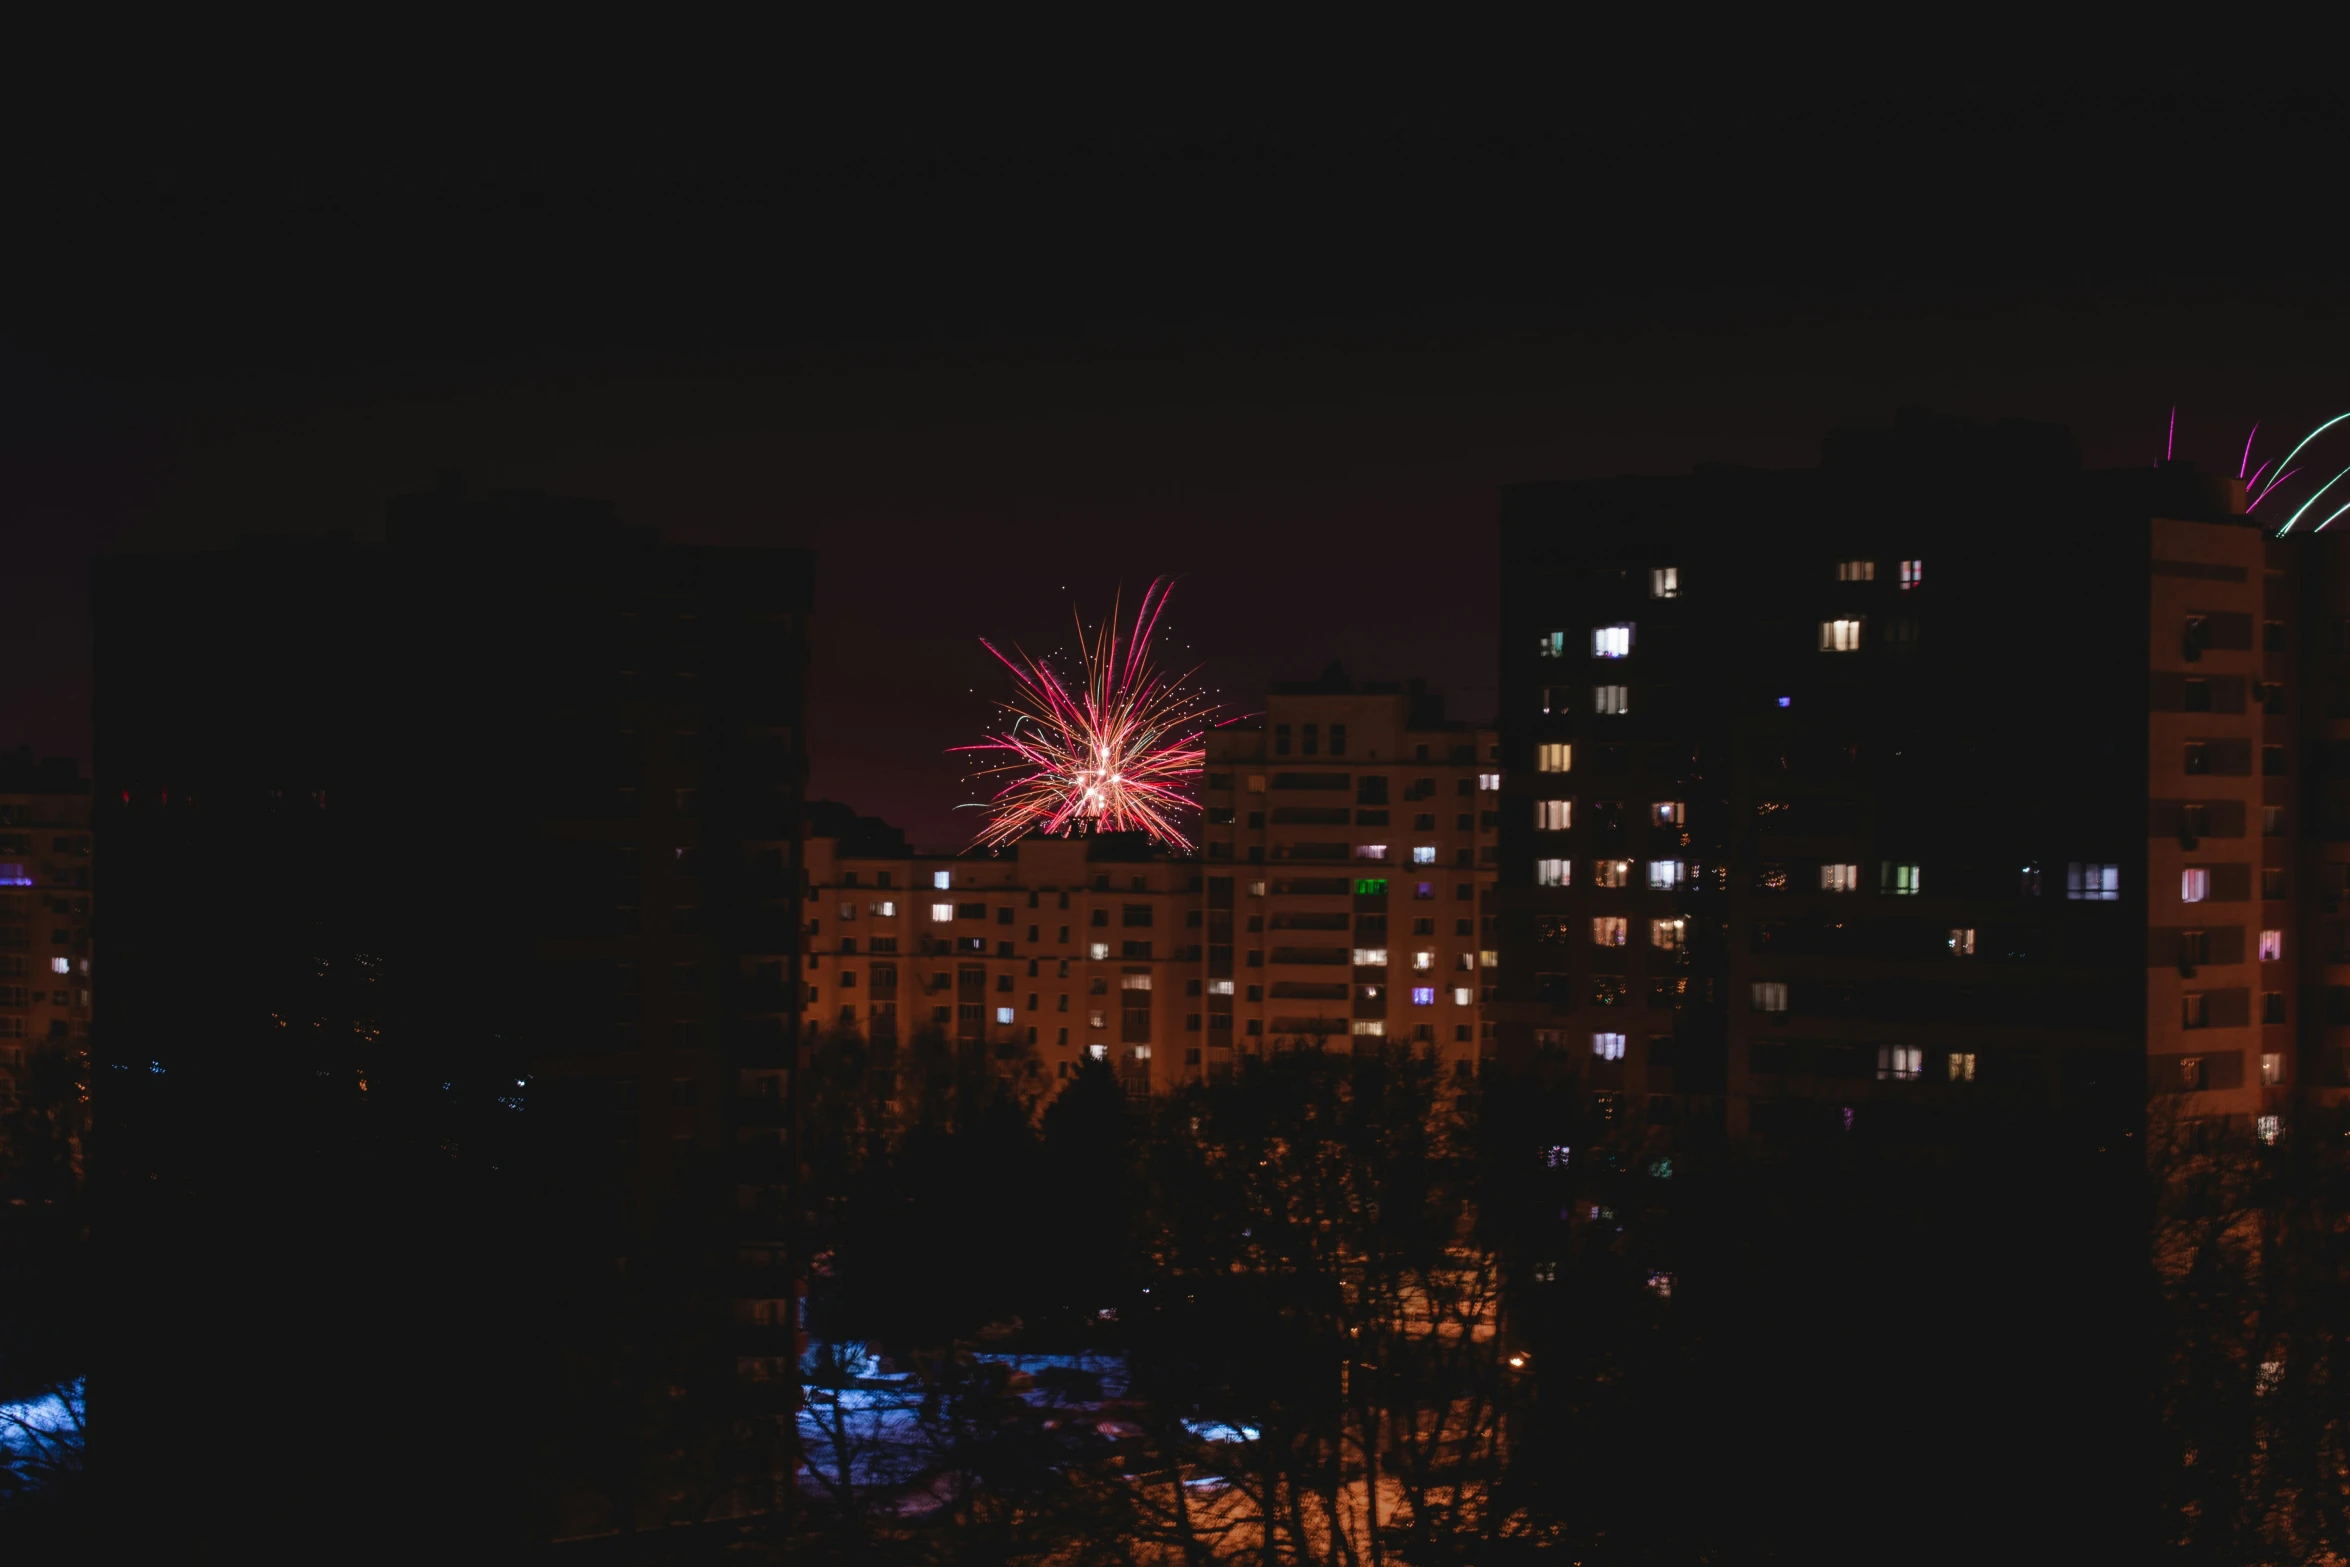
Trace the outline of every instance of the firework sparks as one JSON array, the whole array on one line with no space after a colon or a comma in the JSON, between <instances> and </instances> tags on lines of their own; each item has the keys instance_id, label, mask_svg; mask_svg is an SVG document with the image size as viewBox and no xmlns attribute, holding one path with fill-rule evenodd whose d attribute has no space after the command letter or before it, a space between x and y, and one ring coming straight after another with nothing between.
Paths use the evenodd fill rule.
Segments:
<instances>
[{"instance_id":1,"label":"firework sparks","mask_svg":"<svg viewBox=\"0 0 2350 1567\"><path fill-rule=\"evenodd\" d=\"M999 848L1033 831L1048 835L1140 830L1182 852L1193 846L1175 820L1180 811L1195 808L1183 786L1203 761L1208 702L1185 684L1192 672L1169 677L1152 664L1151 642L1171 592L1172 582L1158 578L1146 593L1129 633L1120 641L1118 605L1090 640L1078 626L1084 678L1073 689L1046 663L1015 648L1016 658L980 639L1016 680L1014 697L1000 704L1012 721L1000 737L956 749L984 760L974 777L1006 779L981 807L990 815L974 846Z\"/></svg>"},{"instance_id":2,"label":"firework sparks","mask_svg":"<svg viewBox=\"0 0 2350 1567\"><path fill-rule=\"evenodd\" d=\"M2260 427L2256 424L2247 438L2239 466L2239 475L2248 489L2247 512L2260 515L2264 522L2274 522L2277 511L2292 500L2289 492L2264 514L2260 508L2306 470L2293 462L2325 434L2350 419L2350 412L2326 420L2304 435L2282 458L2265 460L2256 467L2250 467L2251 451ZM2281 524L2275 524L2274 535L2280 537L2293 531L2343 479L2350 478L2350 467L2343 468L2305 495ZM2350 503L2336 507L2304 531L2320 531L2350 510Z\"/></svg>"}]
</instances>

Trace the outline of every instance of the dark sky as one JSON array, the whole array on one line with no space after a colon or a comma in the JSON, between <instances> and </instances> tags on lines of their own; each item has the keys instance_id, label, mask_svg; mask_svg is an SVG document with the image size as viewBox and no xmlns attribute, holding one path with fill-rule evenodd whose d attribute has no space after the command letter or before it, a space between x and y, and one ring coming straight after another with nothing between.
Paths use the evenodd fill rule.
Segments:
<instances>
[{"instance_id":1,"label":"dark sky","mask_svg":"<svg viewBox=\"0 0 2350 1567\"><path fill-rule=\"evenodd\" d=\"M683 541L806 545L820 556L813 785L940 844L968 835L959 772L943 748L975 734L997 689L977 637L1058 647L1071 613L1177 574L1172 630L1235 708L1336 658L1364 678L1427 677L1473 718L1494 700L1495 490L1513 479L1813 461L1825 430L1916 403L1975 418L2030 417L2072 425L2092 464L2151 462L2175 401L2182 453L2229 467L2252 419L2279 433L2350 405L2350 295L2311 228L2263 243L2245 210L2338 138L2334 105L2124 100L2082 106L2013 99L1926 126L1879 105L1716 137L1487 128L1440 137L1135 132L1093 139L803 140L772 160L714 164L661 143L452 164L444 151L251 165L158 162L130 181L50 183L48 237L7 263L20 309L0 337L0 534L13 577L0 637L0 741L89 756L87 567L95 550L225 544L245 530L379 532L385 499L457 466L472 484L596 495Z\"/></svg>"}]
</instances>

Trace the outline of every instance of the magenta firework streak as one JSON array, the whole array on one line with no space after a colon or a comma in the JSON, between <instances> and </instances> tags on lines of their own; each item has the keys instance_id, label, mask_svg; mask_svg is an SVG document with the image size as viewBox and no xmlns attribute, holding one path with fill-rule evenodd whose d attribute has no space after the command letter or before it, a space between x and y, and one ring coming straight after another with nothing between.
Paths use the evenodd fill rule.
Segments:
<instances>
[{"instance_id":1,"label":"magenta firework streak","mask_svg":"<svg viewBox=\"0 0 2350 1567\"><path fill-rule=\"evenodd\" d=\"M1054 836L1086 831L1141 831L1183 852L1193 845L1174 820L1178 812L1197 807L1184 789L1203 759L1208 703L1186 685L1191 673L1169 677L1153 667L1150 644L1173 584L1157 578L1146 594L1129 635L1120 643L1118 605L1089 641L1079 623L1084 682L1075 692L1046 664L1017 649L1017 661L980 639L1017 681L1013 698L1000 704L1013 720L999 738L953 749L986 758L975 777L1010 776L984 806L990 818L974 846L1002 847L1032 831Z\"/></svg>"}]
</instances>

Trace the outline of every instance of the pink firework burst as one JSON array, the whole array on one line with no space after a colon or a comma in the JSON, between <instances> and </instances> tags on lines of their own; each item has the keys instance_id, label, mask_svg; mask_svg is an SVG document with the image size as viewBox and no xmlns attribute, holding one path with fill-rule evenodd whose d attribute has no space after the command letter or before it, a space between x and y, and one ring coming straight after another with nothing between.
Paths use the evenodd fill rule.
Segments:
<instances>
[{"instance_id":1,"label":"pink firework burst","mask_svg":"<svg viewBox=\"0 0 2350 1567\"><path fill-rule=\"evenodd\" d=\"M1048 835L1140 830L1182 852L1194 846L1176 824L1176 813L1197 807L1184 788L1203 760L1209 703L1185 684L1193 672L1168 677L1152 665L1151 642L1173 583L1154 579L1124 641L1120 642L1118 604L1090 641L1079 623L1083 682L1074 690L1045 663L1016 648L1017 660L980 640L1016 679L1015 695L1000 705L1013 721L998 739L953 749L985 758L974 776L1006 779L984 807L990 816L973 845L999 848L1033 831Z\"/></svg>"}]
</instances>

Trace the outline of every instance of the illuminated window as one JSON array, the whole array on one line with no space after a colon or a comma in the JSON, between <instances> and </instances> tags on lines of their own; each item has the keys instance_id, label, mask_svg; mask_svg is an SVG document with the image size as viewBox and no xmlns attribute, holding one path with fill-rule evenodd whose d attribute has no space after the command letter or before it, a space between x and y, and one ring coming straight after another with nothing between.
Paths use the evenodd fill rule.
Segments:
<instances>
[{"instance_id":1,"label":"illuminated window","mask_svg":"<svg viewBox=\"0 0 2350 1567\"><path fill-rule=\"evenodd\" d=\"M1819 648L1823 651L1847 652L1860 650L1863 622L1855 617L1822 621L1819 628Z\"/></svg>"},{"instance_id":2,"label":"illuminated window","mask_svg":"<svg viewBox=\"0 0 2350 1567\"><path fill-rule=\"evenodd\" d=\"M1383 844L1363 844L1355 846L1354 857L1360 860L1382 862L1388 859L1388 847Z\"/></svg>"},{"instance_id":3,"label":"illuminated window","mask_svg":"<svg viewBox=\"0 0 2350 1567\"><path fill-rule=\"evenodd\" d=\"M1266 896L1266 884L1263 880L1248 882L1247 887L1247 895L1251 898L1260 899Z\"/></svg>"},{"instance_id":4,"label":"illuminated window","mask_svg":"<svg viewBox=\"0 0 2350 1567\"><path fill-rule=\"evenodd\" d=\"M1953 957L1969 957L1974 955L1976 950L1976 932L1974 928L1951 928L1948 938L1948 950Z\"/></svg>"},{"instance_id":5,"label":"illuminated window","mask_svg":"<svg viewBox=\"0 0 2350 1567\"><path fill-rule=\"evenodd\" d=\"M954 905L950 903L935 903L930 906L930 918L937 923L951 923L954 918Z\"/></svg>"},{"instance_id":6,"label":"illuminated window","mask_svg":"<svg viewBox=\"0 0 2350 1567\"><path fill-rule=\"evenodd\" d=\"M1614 659L1628 656L1632 648L1634 627L1629 624L1617 624L1594 628L1592 634L1592 657Z\"/></svg>"},{"instance_id":7,"label":"illuminated window","mask_svg":"<svg viewBox=\"0 0 2350 1567\"><path fill-rule=\"evenodd\" d=\"M1129 972L1121 975L1121 989L1125 991L1140 991L1147 992L1152 989L1152 976L1146 972L1139 973Z\"/></svg>"},{"instance_id":8,"label":"illuminated window","mask_svg":"<svg viewBox=\"0 0 2350 1567\"><path fill-rule=\"evenodd\" d=\"M1550 631L1539 634L1538 645L1539 656L1549 658L1564 657L1565 633L1561 631Z\"/></svg>"},{"instance_id":9,"label":"illuminated window","mask_svg":"<svg viewBox=\"0 0 2350 1567\"><path fill-rule=\"evenodd\" d=\"M1594 712L1605 715L1623 715L1629 712L1628 687L1621 685L1594 686Z\"/></svg>"},{"instance_id":10,"label":"illuminated window","mask_svg":"<svg viewBox=\"0 0 2350 1567\"><path fill-rule=\"evenodd\" d=\"M1843 582L1862 582L1874 580L1874 562L1866 560L1840 561L1836 568L1836 580Z\"/></svg>"},{"instance_id":11,"label":"illuminated window","mask_svg":"<svg viewBox=\"0 0 2350 1567\"><path fill-rule=\"evenodd\" d=\"M2261 1055L2261 1080L2264 1086L2278 1086L2284 1081L2284 1058L2282 1053L2271 1052Z\"/></svg>"},{"instance_id":12,"label":"illuminated window","mask_svg":"<svg viewBox=\"0 0 2350 1567\"><path fill-rule=\"evenodd\" d=\"M1456 955L1456 967L1462 970L1475 970L1475 954L1467 952L1463 952ZM1467 934L1465 927L1460 933ZM1465 921L1461 923L1465 926L1469 923Z\"/></svg>"},{"instance_id":13,"label":"illuminated window","mask_svg":"<svg viewBox=\"0 0 2350 1567\"><path fill-rule=\"evenodd\" d=\"M1819 867L1819 884L1822 891L1845 893L1856 891L1858 883L1857 864L1824 864Z\"/></svg>"},{"instance_id":14,"label":"illuminated window","mask_svg":"<svg viewBox=\"0 0 2350 1567\"><path fill-rule=\"evenodd\" d=\"M1436 862L1437 850L1435 845L1415 845L1412 850L1412 863L1419 865L1428 865Z\"/></svg>"},{"instance_id":15,"label":"illuminated window","mask_svg":"<svg viewBox=\"0 0 2350 1567\"><path fill-rule=\"evenodd\" d=\"M1500 789L1501 777L1500 773L1480 773L1477 778L1477 790L1483 793L1495 793Z\"/></svg>"},{"instance_id":16,"label":"illuminated window","mask_svg":"<svg viewBox=\"0 0 2350 1567\"><path fill-rule=\"evenodd\" d=\"M1498 967L1499 959L1498 951L1493 949L1481 949L1478 955L1480 966L1486 969L1493 969Z\"/></svg>"},{"instance_id":17,"label":"illuminated window","mask_svg":"<svg viewBox=\"0 0 2350 1567\"><path fill-rule=\"evenodd\" d=\"M932 876L932 883L935 890L948 890L951 886L951 872L945 871L935 871Z\"/></svg>"},{"instance_id":18,"label":"illuminated window","mask_svg":"<svg viewBox=\"0 0 2350 1567\"><path fill-rule=\"evenodd\" d=\"M1611 1032L1595 1032L1592 1036L1592 1053L1600 1059L1616 1061L1624 1058L1626 1036L1622 1033Z\"/></svg>"},{"instance_id":19,"label":"illuminated window","mask_svg":"<svg viewBox=\"0 0 2350 1567\"><path fill-rule=\"evenodd\" d=\"M1650 572L1651 596L1658 599L1677 598L1679 592L1677 567L1653 567Z\"/></svg>"},{"instance_id":20,"label":"illuminated window","mask_svg":"<svg viewBox=\"0 0 2350 1567\"><path fill-rule=\"evenodd\" d=\"M2281 961L2282 956L2283 934L2281 930L2263 929L2259 935L2259 960L2265 962Z\"/></svg>"},{"instance_id":21,"label":"illuminated window","mask_svg":"<svg viewBox=\"0 0 2350 1567\"><path fill-rule=\"evenodd\" d=\"M1922 1076L1923 1051L1917 1047L1881 1046L1878 1052L1877 1076L1879 1080L1916 1081Z\"/></svg>"},{"instance_id":22,"label":"illuminated window","mask_svg":"<svg viewBox=\"0 0 2350 1567\"><path fill-rule=\"evenodd\" d=\"M1652 946L1662 950L1680 950L1685 946L1686 922L1682 917L1652 919L1650 925Z\"/></svg>"},{"instance_id":23,"label":"illuminated window","mask_svg":"<svg viewBox=\"0 0 2350 1567\"><path fill-rule=\"evenodd\" d=\"M1411 991L1411 1001L1413 1006L1433 1006L1435 1002L1436 992L1434 987L1414 987Z\"/></svg>"},{"instance_id":24,"label":"illuminated window","mask_svg":"<svg viewBox=\"0 0 2350 1567\"><path fill-rule=\"evenodd\" d=\"M1088 957L1095 961L1102 961L1107 959L1109 955L1109 945L1105 942L1096 942L1089 945L1088 950Z\"/></svg>"},{"instance_id":25,"label":"illuminated window","mask_svg":"<svg viewBox=\"0 0 2350 1567\"><path fill-rule=\"evenodd\" d=\"M1565 859L1538 859L1536 863L1536 885L1547 887L1563 887L1571 884L1571 862Z\"/></svg>"},{"instance_id":26,"label":"illuminated window","mask_svg":"<svg viewBox=\"0 0 2350 1567\"><path fill-rule=\"evenodd\" d=\"M1537 831L1559 831L1570 830L1572 823L1572 802L1568 800L1546 800L1534 801Z\"/></svg>"},{"instance_id":27,"label":"illuminated window","mask_svg":"<svg viewBox=\"0 0 2350 1567\"><path fill-rule=\"evenodd\" d=\"M1266 775L1248 775L1246 787L1248 793L1266 793L1267 782Z\"/></svg>"},{"instance_id":28,"label":"illuminated window","mask_svg":"<svg viewBox=\"0 0 2350 1567\"><path fill-rule=\"evenodd\" d=\"M1536 771L1548 773L1564 773L1571 770L1572 746L1567 743L1543 743L1536 747Z\"/></svg>"},{"instance_id":29,"label":"illuminated window","mask_svg":"<svg viewBox=\"0 0 2350 1567\"><path fill-rule=\"evenodd\" d=\"M1899 562L1899 580L1901 589L1905 591L1915 588L1922 582L1922 561L1912 559Z\"/></svg>"},{"instance_id":30,"label":"illuminated window","mask_svg":"<svg viewBox=\"0 0 2350 1567\"><path fill-rule=\"evenodd\" d=\"M1379 947L1357 947L1352 952L1353 963L1357 966L1385 966L1388 960L1387 948Z\"/></svg>"},{"instance_id":31,"label":"illuminated window","mask_svg":"<svg viewBox=\"0 0 2350 1567\"><path fill-rule=\"evenodd\" d=\"M1595 862L1595 885L1602 888L1617 889L1627 886L1630 879L1632 862L1628 860L1601 860Z\"/></svg>"},{"instance_id":32,"label":"illuminated window","mask_svg":"<svg viewBox=\"0 0 2350 1567\"><path fill-rule=\"evenodd\" d=\"M1623 916L1595 916L1592 920L1592 936L1594 944L1603 947L1622 947L1628 943L1628 920Z\"/></svg>"},{"instance_id":33,"label":"illuminated window","mask_svg":"<svg viewBox=\"0 0 2350 1567\"><path fill-rule=\"evenodd\" d=\"M1686 805L1681 801L1659 801L1652 803L1651 816L1652 824L1659 826L1686 826Z\"/></svg>"},{"instance_id":34,"label":"illuminated window","mask_svg":"<svg viewBox=\"0 0 2350 1567\"><path fill-rule=\"evenodd\" d=\"M2263 1145L2275 1145L2281 1134L2281 1122L2278 1114L2261 1114L2256 1119L2256 1134ZM2262 1382L2268 1386L2273 1386L2281 1371L2276 1362L2264 1362L2262 1368Z\"/></svg>"},{"instance_id":35,"label":"illuminated window","mask_svg":"<svg viewBox=\"0 0 2350 1567\"><path fill-rule=\"evenodd\" d=\"M2119 865L2113 864L2070 862L2067 868L2067 899L2078 901L2118 901L2120 892ZM2030 890L2036 890L2037 873L2036 868L2029 872Z\"/></svg>"},{"instance_id":36,"label":"illuminated window","mask_svg":"<svg viewBox=\"0 0 2350 1567\"><path fill-rule=\"evenodd\" d=\"M1351 1033L1357 1036L1383 1037L1386 1033L1385 1020L1373 1019L1355 1019L1352 1023Z\"/></svg>"},{"instance_id":37,"label":"illuminated window","mask_svg":"<svg viewBox=\"0 0 2350 1567\"><path fill-rule=\"evenodd\" d=\"M1782 1014L1788 1010L1788 992L1786 982L1768 981L1756 981L1751 984L1751 1002L1753 1010L1767 1013Z\"/></svg>"},{"instance_id":38,"label":"illuminated window","mask_svg":"<svg viewBox=\"0 0 2350 1567\"><path fill-rule=\"evenodd\" d=\"M1088 1011L1088 1023L1091 1028L1100 1029L1106 1027L1106 1011L1102 1009L1093 1009Z\"/></svg>"},{"instance_id":39,"label":"illuminated window","mask_svg":"<svg viewBox=\"0 0 2350 1567\"><path fill-rule=\"evenodd\" d=\"M1107 1045L1100 1043L1086 1045L1086 1053L1089 1058L1096 1060L1107 1060ZM1095 1026L1100 1026L1097 1020Z\"/></svg>"},{"instance_id":40,"label":"illuminated window","mask_svg":"<svg viewBox=\"0 0 2350 1567\"><path fill-rule=\"evenodd\" d=\"M1686 872L1684 862L1675 860L1653 860L1648 863L1648 885L1651 890L1667 891L1679 889L1683 884Z\"/></svg>"},{"instance_id":41,"label":"illuminated window","mask_svg":"<svg viewBox=\"0 0 2350 1567\"><path fill-rule=\"evenodd\" d=\"M1412 968L1416 971L1427 971L1433 969L1437 955L1434 950L1418 950L1413 953Z\"/></svg>"},{"instance_id":42,"label":"illuminated window","mask_svg":"<svg viewBox=\"0 0 2350 1567\"><path fill-rule=\"evenodd\" d=\"M1413 897L1417 901L1425 901L1434 899L1434 884L1426 882L1419 882L1415 884Z\"/></svg>"},{"instance_id":43,"label":"illuminated window","mask_svg":"<svg viewBox=\"0 0 2350 1567\"><path fill-rule=\"evenodd\" d=\"M1387 881L1383 878L1357 878L1354 883L1354 895L1358 897L1383 897L1387 890Z\"/></svg>"},{"instance_id":44,"label":"illuminated window","mask_svg":"<svg viewBox=\"0 0 2350 1567\"><path fill-rule=\"evenodd\" d=\"M63 975L70 972L70 961L65 957L60 956L51 958L51 971L56 974Z\"/></svg>"},{"instance_id":45,"label":"illuminated window","mask_svg":"<svg viewBox=\"0 0 2350 1567\"><path fill-rule=\"evenodd\" d=\"M1946 1061L1948 1080L1953 1081L1973 1081L1976 1073L1976 1055L1972 1052L1951 1052Z\"/></svg>"},{"instance_id":46,"label":"illuminated window","mask_svg":"<svg viewBox=\"0 0 2350 1567\"><path fill-rule=\"evenodd\" d=\"M883 900L875 902L870 905L870 912L876 916L886 918L895 916L895 901Z\"/></svg>"},{"instance_id":47,"label":"illuminated window","mask_svg":"<svg viewBox=\"0 0 2350 1567\"><path fill-rule=\"evenodd\" d=\"M1912 863L1884 862L1881 869L1881 886L1884 894L1898 896L1918 896L1922 889L1922 871L1920 866Z\"/></svg>"},{"instance_id":48,"label":"illuminated window","mask_svg":"<svg viewBox=\"0 0 2350 1567\"><path fill-rule=\"evenodd\" d=\"M2201 867L2188 867L2181 872L2181 900L2189 903L2206 901L2209 896L2209 870Z\"/></svg>"},{"instance_id":49,"label":"illuminated window","mask_svg":"<svg viewBox=\"0 0 2350 1567\"><path fill-rule=\"evenodd\" d=\"M1007 1025L1014 1022L1014 1008L1007 1006L995 1008L995 1020L998 1024Z\"/></svg>"},{"instance_id":50,"label":"illuminated window","mask_svg":"<svg viewBox=\"0 0 2350 1567\"><path fill-rule=\"evenodd\" d=\"M1474 998L1474 990L1470 987L1455 987L1452 992L1452 998L1455 1004L1464 1007L1473 1004Z\"/></svg>"}]
</instances>

